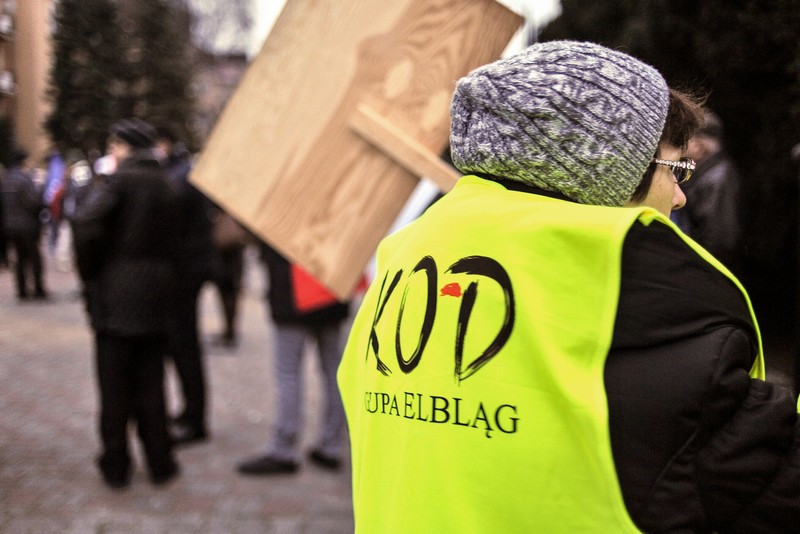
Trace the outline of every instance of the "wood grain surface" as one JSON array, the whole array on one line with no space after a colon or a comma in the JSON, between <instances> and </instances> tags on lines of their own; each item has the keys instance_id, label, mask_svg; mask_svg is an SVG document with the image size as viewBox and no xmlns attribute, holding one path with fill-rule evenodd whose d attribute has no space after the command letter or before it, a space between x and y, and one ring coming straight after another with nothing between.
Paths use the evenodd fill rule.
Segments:
<instances>
[{"instance_id":1,"label":"wood grain surface","mask_svg":"<svg viewBox=\"0 0 800 534\"><path fill-rule=\"evenodd\" d=\"M449 142L449 102L456 80L476 67L497 59L523 20L493 0L288 0L262 49L248 69L218 121L194 168L191 181L253 231L314 275L342 299L350 297L362 271L424 173L446 190L458 176L436 160Z\"/></svg>"}]
</instances>

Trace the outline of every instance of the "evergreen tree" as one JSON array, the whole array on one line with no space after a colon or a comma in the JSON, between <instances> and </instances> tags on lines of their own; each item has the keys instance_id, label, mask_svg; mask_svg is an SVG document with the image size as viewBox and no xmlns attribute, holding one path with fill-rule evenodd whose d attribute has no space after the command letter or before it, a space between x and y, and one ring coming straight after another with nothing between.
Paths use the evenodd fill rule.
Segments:
<instances>
[{"instance_id":1,"label":"evergreen tree","mask_svg":"<svg viewBox=\"0 0 800 534\"><path fill-rule=\"evenodd\" d=\"M52 111L46 119L45 127L54 143L62 152L74 147L79 148L87 152L91 149L102 149L110 126L119 115L117 105L124 86L122 82L123 66L120 61L123 56L120 32L117 25L117 10L112 0L61 0L56 4L53 40L53 61L50 71L50 82L48 94L52 102Z\"/></svg>"},{"instance_id":2,"label":"evergreen tree","mask_svg":"<svg viewBox=\"0 0 800 534\"><path fill-rule=\"evenodd\" d=\"M191 145L196 141L191 120L194 114L195 104L192 86L194 64L191 37L191 15L182 2L163 0L139 0L135 2L126 2L121 11L123 19L122 26L125 32L127 47L128 90L120 105L126 115L140 117L155 124L168 126Z\"/></svg>"},{"instance_id":3,"label":"evergreen tree","mask_svg":"<svg viewBox=\"0 0 800 534\"><path fill-rule=\"evenodd\" d=\"M194 109L192 74L191 16L183 2L179 0L60 0L56 7L53 41L54 59L50 74L49 96L53 104L52 111L46 121L46 128L55 144L63 151L73 147L103 150L110 125L121 118L136 117L158 124L168 125L192 145L195 139L191 126Z\"/></svg>"}]
</instances>

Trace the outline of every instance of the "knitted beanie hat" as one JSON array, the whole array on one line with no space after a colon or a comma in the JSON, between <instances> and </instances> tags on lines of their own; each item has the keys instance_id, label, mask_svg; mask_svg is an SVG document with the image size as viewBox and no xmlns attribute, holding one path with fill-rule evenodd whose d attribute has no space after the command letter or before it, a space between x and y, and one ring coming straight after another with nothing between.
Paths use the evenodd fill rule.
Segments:
<instances>
[{"instance_id":1,"label":"knitted beanie hat","mask_svg":"<svg viewBox=\"0 0 800 534\"><path fill-rule=\"evenodd\" d=\"M476 69L457 82L451 105L451 154L455 166L464 173L478 172L517 181L562 194L579 203L596 205L621 206L632 196L656 151L665 122L668 106L668 86L657 70L630 56L589 42L553 41L533 45L515 55Z\"/></svg>"},{"instance_id":2,"label":"knitted beanie hat","mask_svg":"<svg viewBox=\"0 0 800 534\"><path fill-rule=\"evenodd\" d=\"M135 149L140 149L149 148L153 146L156 136L155 129L148 123L138 118L120 120L111 127L110 134L120 139Z\"/></svg>"}]
</instances>

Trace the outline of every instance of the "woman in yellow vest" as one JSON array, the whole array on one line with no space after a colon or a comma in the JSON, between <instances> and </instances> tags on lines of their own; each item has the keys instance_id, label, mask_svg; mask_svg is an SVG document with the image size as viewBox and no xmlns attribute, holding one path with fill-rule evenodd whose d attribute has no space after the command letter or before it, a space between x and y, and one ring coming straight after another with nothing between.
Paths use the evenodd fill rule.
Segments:
<instances>
[{"instance_id":1,"label":"woman in yellow vest","mask_svg":"<svg viewBox=\"0 0 800 534\"><path fill-rule=\"evenodd\" d=\"M689 178L695 164L680 156L703 114L698 103L669 88L657 70L627 55L594 44L562 41L534 45L514 56L480 68L458 81L452 103L451 151L454 163L467 176L412 224L385 239L379 246L377 274L354 323L338 376L351 437L355 523L358 532L625 532L650 531L789 532L800 526L800 493L796 406L792 394L765 381L760 335L746 291L724 266L670 223L668 213L686 203L679 184Z\"/></svg>"}]
</instances>

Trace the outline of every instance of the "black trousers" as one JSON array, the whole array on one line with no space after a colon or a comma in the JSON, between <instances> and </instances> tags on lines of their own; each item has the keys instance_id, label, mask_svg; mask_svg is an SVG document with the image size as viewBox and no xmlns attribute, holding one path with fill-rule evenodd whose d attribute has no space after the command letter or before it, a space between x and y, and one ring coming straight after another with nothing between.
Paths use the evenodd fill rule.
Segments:
<instances>
[{"instance_id":1,"label":"black trousers","mask_svg":"<svg viewBox=\"0 0 800 534\"><path fill-rule=\"evenodd\" d=\"M39 235L27 233L9 233L6 237L9 249L13 250L16 258L15 272L17 296L21 298L29 295L32 291L39 296L45 293L43 282L43 267L41 254L39 246Z\"/></svg>"},{"instance_id":2,"label":"black trousers","mask_svg":"<svg viewBox=\"0 0 800 534\"><path fill-rule=\"evenodd\" d=\"M238 246L218 250L215 259L215 272L213 280L214 284L217 288L223 311L225 324L222 338L232 339L236 338L236 322L244 265L244 255L245 247Z\"/></svg>"},{"instance_id":3,"label":"black trousers","mask_svg":"<svg viewBox=\"0 0 800 534\"><path fill-rule=\"evenodd\" d=\"M175 289L175 306L170 326L169 345L168 352L174 363L180 383L184 402L183 411L178 417L181 422L197 430L205 430L206 398L206 384L198 326L198 296L204 282L184 280Z\"/></svg>"},{"instance_id":4,"label":"black trousers","mask_svg":"<svg viewBox=\"0 0 800 534\"><path fill-rule=\"evenodd\" d=\"M98 333L95 338L97 373L100 395L100 433L103 450L99 460L101 471L114 478L123 478L129 469L128 428L129 422L135 421L151 475L158 475L170 471L174 465L171 442L167 429L164 388L164 358L166 341L161 337L125 338Z\"/></svg>"}]
</instances>

